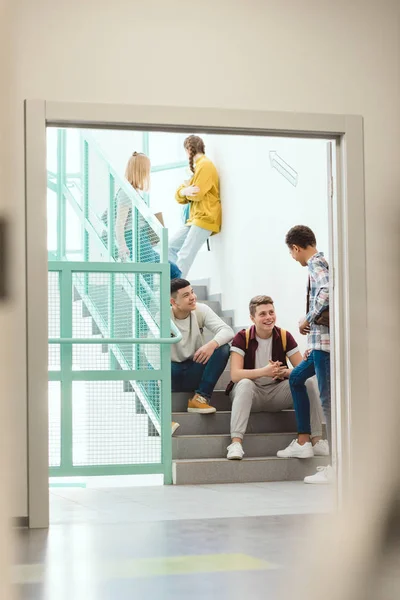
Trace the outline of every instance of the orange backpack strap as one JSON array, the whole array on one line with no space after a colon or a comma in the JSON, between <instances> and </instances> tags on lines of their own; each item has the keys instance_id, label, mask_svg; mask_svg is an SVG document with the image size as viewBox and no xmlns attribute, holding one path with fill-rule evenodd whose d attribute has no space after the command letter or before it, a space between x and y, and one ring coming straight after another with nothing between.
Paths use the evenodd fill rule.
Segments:
<instances>
[{"instance_id":1,"label":"orange backpack strap","mask_svg":"<svg viewBox=\"0 0 400 600\"><path fill-rule=\"evenodd\" d=\"M281 335L283 350L286 355L287 341L287 334L286 330L282 329L281 330Z\"/></svg>"},{"instance_id":2,"label":"orange backpack strap","mask_svg":"<svg viewBox=\"0 0 400 600\"><path fill-rule=\"evenodd\" d=\"M245 347L246 351L247 351L249 343L250 333L250 328L248 328L245 333L246 339L246 345Z\"/></svg>"}]
</instances>

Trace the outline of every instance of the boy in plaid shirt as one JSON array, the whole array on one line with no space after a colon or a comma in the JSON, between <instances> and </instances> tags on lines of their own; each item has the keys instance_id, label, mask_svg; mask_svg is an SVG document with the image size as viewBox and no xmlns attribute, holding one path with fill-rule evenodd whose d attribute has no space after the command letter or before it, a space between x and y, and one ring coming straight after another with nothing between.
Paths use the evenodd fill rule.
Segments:
<instances>
[{"instance_id":1,"label":"boy in plaid shirt","mask_svg":"<svg viewBox=\"0 0 400 600\"><path fill-rule=\"evenodd\" d=\"M315 234L308 226L295 226L286 235L286 243L289 248L292 258L308 269L307 311L305 317L299 325L299 330L302 335L308 335L308 347L303 360L291 373L289 381L295 410L298 429L298 438L291 443L286 449L278 452L278 457L299 457L304 454L299 449L306 444L311 446L310 409L310 404L305 384L307 380L315 374L317 378L321 401L326 421L328 441L331 447L331 407L330 352L329 315L329 266L323 254L317 250ZM305 478L305 483L330 483L333 479L333 467L319 467L315 475Z\"/></svg>"}]
</instances>

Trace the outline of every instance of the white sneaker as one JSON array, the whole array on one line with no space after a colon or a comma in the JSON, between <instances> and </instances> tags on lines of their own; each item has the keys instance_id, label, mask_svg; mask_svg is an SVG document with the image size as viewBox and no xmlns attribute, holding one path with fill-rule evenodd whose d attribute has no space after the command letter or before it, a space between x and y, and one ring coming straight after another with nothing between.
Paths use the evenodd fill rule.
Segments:
<instances>
[{"instance_id":1,"label":"white sneaker","mask_svg":"<svg viewBox=\"0 0 400 600\"><path fill-rule=\"evenodd\" d=\"M242 445L240 442L232 442L227 448L228 452L227 455L227 459L230 460L242 460L244 453Z\"/></svg>"},{"instance_id":2,"label":"white sneaker","mask_svg":"<svg viewBox=\"0 0 400 600\"><path fill-rule=\"evenodd\" d=\"M277 452L277 456L280 458L293 458L291 457L300 458L309 458L314 456L313 448L311 442L307 442L301 446L295 438L286 449Z\"/></svg>"},{"instance_id":3,"label":"white sneaker","mask_svg":"<svg viewBox=\"0 0 400 600\"><path fill-rule=\"evenodd\" d=\"M319 466L321 467L317 467L317 473L311 476L304 477L304 483L311 484L330 484L334 482L335 477L333 468L330 466L323 467Z\"/></svg>"},{"instance_id":4,"label":"white sneaker","mask_svg":"<svg viewBox=\"0 0 400 600\"><path fill-rule=\"evenodd\" d=\"M327 440L323 440L321 439L313 446L314 456L329 456L329 444Z\"/></svg>"}]
</instances>

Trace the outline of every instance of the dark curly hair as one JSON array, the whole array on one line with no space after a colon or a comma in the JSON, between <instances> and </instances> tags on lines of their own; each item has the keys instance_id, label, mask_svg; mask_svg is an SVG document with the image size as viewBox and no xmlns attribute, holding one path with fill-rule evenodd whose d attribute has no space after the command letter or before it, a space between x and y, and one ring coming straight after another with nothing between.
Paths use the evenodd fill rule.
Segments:
<instances>
[{"instance_id":1,"label":"dark curly hair","mask_svg":"<svg viewBox=\"0 0 400 600\"><path fill-rule=\"evenodd\" d=\"M184 141L184 147L189 153L189 163L191 171L194 173L194 158L198 153L205 154L205 148L204 141L199 136L193 135L189 135Z\"/></svg>"},{"instance_id":2,"label":"dark curly hair","mask_svg":"<svg viewBox=\"0 0 400 600\"><path fill-rule=\"evenodd\" d=\"M297 225L299 226L292 227L286 235L285 241L288 247L291 248L295 245L300 247L304 249L311 246L314 247L317 245L315 234L313 232L309 227L302 225Z\"/></svg>"}]
</instances>

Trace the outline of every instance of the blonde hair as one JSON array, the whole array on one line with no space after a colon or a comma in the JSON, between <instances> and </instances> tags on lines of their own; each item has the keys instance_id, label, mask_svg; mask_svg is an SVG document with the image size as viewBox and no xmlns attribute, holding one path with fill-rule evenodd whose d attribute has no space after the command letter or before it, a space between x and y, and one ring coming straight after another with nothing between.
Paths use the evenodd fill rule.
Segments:
<instances>
[{"instance_id":1,"label":"blonde hair","mask_svg":"<svg viewBox=\"0 0 400 600\"><path fill-rule=\"evenodd\" d=\"M150 186L150 159L145 154L134 152L128 162L126 167L125 176L134 189L144 191L148 191Z\"/></svg>"}]
</instances>

